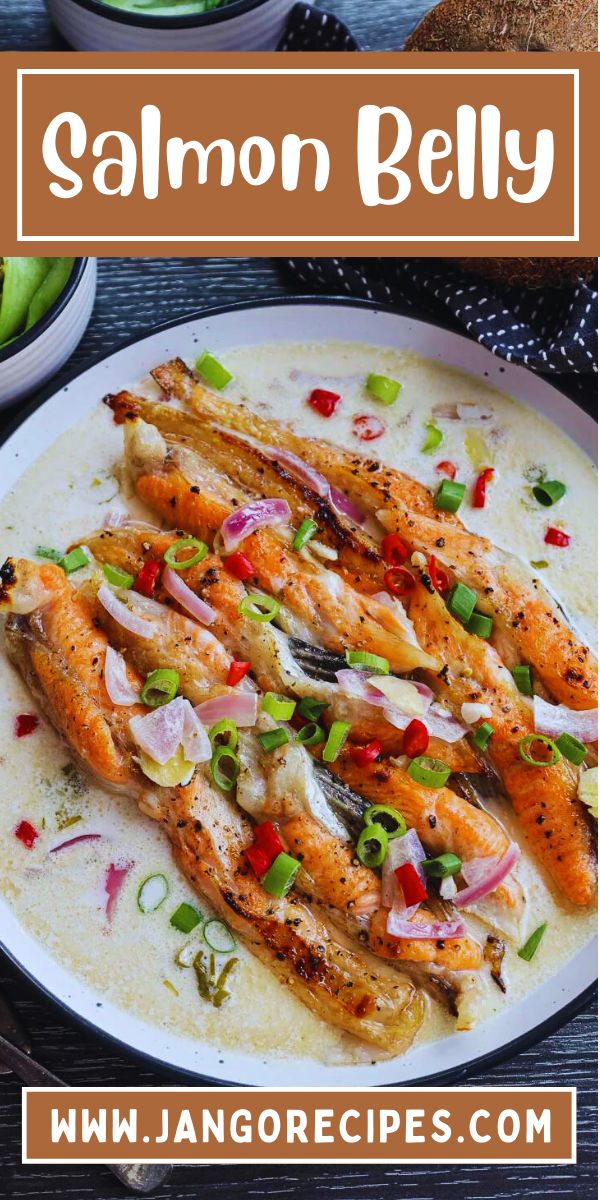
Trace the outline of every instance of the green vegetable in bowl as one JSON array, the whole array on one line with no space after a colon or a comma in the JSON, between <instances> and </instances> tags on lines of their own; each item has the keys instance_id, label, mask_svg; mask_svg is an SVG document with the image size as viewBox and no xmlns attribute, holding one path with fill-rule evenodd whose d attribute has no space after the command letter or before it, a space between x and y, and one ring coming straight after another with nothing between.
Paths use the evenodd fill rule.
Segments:
<instances>
[{"instance_id":1,"label":"green vegetable in bowl","mask_svg":"<svg viewBox=\"0 0 600 1200\"><path fill-rule=\"evenodd\" d=\"M181 16L207 13L224 6L231 0L104 0L105 3L114 8L150 16Z\"/></svg>"},{"instance_id":2,"label":"green vegetable in bowl","mask_svg":"<svg viewBox=\"0 0 600 1200\"><path fill-rule=\"evenodd\" d=\"M73 270L74 258L70 257L53 258L43 257L8 257L0 259L0 350L34 326L49 310L63 291Z\"/></svg>"}]
</instances>

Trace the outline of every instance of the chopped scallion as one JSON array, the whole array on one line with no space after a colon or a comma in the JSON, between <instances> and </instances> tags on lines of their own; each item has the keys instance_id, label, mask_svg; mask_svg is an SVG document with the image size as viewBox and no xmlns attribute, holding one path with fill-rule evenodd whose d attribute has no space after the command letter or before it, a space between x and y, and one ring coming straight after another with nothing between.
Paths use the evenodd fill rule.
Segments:
<instances>
[{"instance_id":1,"label":"chopped scallion","mask_svg":"<svg viewBox=\"0 0 600 1200\"><path fill-rule=\"evenodd\" d=\"M202 920L202 914L194 907L188 903L182 902L172 915L170 919L170 924L180 932L187 934L193 931Z\"/></svg>"},{"instance_id":2,"label":"chopped scallion","mask_svg":"<svg viewBox=\"0 0 600 1200\"><path fill-rule=\"evenodd\" d=\"M35 551L36 556L52 561L58 564L62 563L63 553L51 547L47 547L38 545Z\"/></svg>"},{"instance_id":3,"label":"chopped scallion","mask_svg":"<svg viewBox=\"0 0 600 1200\"><path fill-rule=\"evenodd\" d=\"M279 727L276 729L268 731L259 735L258 739L261 745L266 752L271 752L278 748L289 743L290 737L286 729Z\"/></svg>"},{"instance_id":4,"label":"chopped scallion","mask_svg":"<svg viewBox=\"0 0 600 1200\"><path fill-rule=\"evenodd\" d=\"M90 560L83 547L78 546L69 552L61 559L60 564L67 575L80 569L89 565Z\"/></svg>"},{"instance_id":5,"label":"chopped scallion","mask_svg":"<svg viewBox=\"0 0 600 1200\"><path fill-rule=\"evenodd\" d=\"M381 866L385 859L388 851L389 839L385 828L379 823L373 823L365 826L359 836L356 848L356 854L360 862L367 867L374 868Z\"/></svg>"},{"instance_id":6,"label":"chopped scallion","mask_svg":"<svg viewBox=\"0 0 600 1200\"><path fill-rule=\"evenodd\" d=\"M234 787L240 772L241 766L240 760L233 750L228 745L219 745L214 752L210 764L211 775L216 785L223 791L231 791Z\"/></svg>"},{"instance_id":7,"label":"chopped scallion","mask_svg":"<svg viewBox=\"0 0 600 1200\"><path fill-rule=\"evenodd\" d=\"M337 720L332 723L330 728L326 744L323 751L323 762L335 762L344 745L350 731L351 727L349 723Z\"/></svg>"},{"instance_id":8,"label":"chopped scallion","mask_svg":"<svg viewBox=\"0 0 600 1200\"><path fill-rule=\"evenodd\" d=\"M435 507L441 510L449 512L456 513L460 507L464 497L466 489L466 485L449 479L443 479L435 496Z\"/></svg>"},{"instance_id":9,"label":"chopped scallion","mask_svg":"<svg viewBox=\"0 0 600 1200\"><path fill-rule=\"evenodd\" d=\"M205 351L196 362L195 366L197 372L206 383L217 390L223 390L226 386L233 378L233 374L226 369L211 353Z\"/></svg>"},{"instance_id":10,"label":"chopped scallion","mask_svg":"<svg viewBox=\"0 0 600 1200\"><path fill-rule=\"evenodd\" d=\"M539 481L533 488L533 494L536 499L542 506L547 507L552 506L560 500L566 493L566 487L561 481L546 481Z\"/></svg>"},{"instance_id":11,"label":"chopped scallion","mask_svg":"<svg viewBox=\"0 0 600 1200\"><path fill-rule=\"evenodd\" d=\"M422 866L426 875L431 878L443 879L456 874L461 870L462 864L461 859L457 857L454 853L448 852L440 855L435 858L423 861Z\"/></svg>"},{"instance_id":12,"label":"chopped scallion","mask_svg":"<svg viewBox=\"0 0 600 1200\"><path fill-rule=\"evenodd\" d=\"M475 610L466 624L466 628L468 632L481 638L486 639L490 637L493 629L493 622L492 618Z\"/></svg>"},{"instance_id":13,"label":"chopped scallion","mask_svg":"<svg viewBox=\"0 0 600 1200\"><path fill-rule=\"evenodd\" d=\"M587 753L587 747L579 740L567 732L563 732L556 740L556 745L563 757L576 766L580 766L586 757Z\"/></svg>"},{"instance_id":14,"label":"chopped scallion","mask_svg":"<svg viewBox=\"0 0 600 1200\"><path fill-rule=\"evenodd\" d=\"M377 823L384 828L389 840L393 840L404 835L407 831L406 821L400 812L393 807L381 804L370 805L364 813L364 820L366 827Z\"/></svg>"},{"instance_id":15,"label":"chopped scallion","mask_svg":"<svg viewBox=\"0 0 600 1200\"><path fill-rule=\"evenodd\" d=\"M286 697L270 691L265 693L262 703L261 708L272 717L276 720L289 721L293 715L296 707L296 701L290 700Z\"/></svg>"},{"instance_id":16,"label":"chopped scallion","mask_svg":"<svg viewBox=\"0 0 600 1200\"><path fill-rule=\"evenodd\" d=\"M304 697L300 702L298 709L299 714L310 721L317 722L323 713L329 706L327 702L317 700L311 697Z\"/></svg>"},{"instance_id":17,"label":"chopped scallion","mask_svg":"<svg viewBox=\"0 0 600 1200\"><path fill-rule=\"evenodd\" d=\"M232 933L228 926L222 921L218 919L212 919L207 922L203 929L203 937L210 949L221 954L229 954L235 949L236 943Z\"/></svg>"},{"instance_id":18,"label":"chopped scallion","mask_svg":"<svg viewBox=\"0 0 600 1200\"><path fill-rule=\"evenodd\" d=\"M417 784L434 789L438 789L444 787L451 773L450 768L442 761L423 754L412 759L407 768L407 773Z\"/></svg>"},{"instance_id":19,"label":"chopped scallion","mask_svg":"<svg viewBox=\"0 0 600 1200\"><path fill-rule=\"evenodd\" d=\"M173 569L179 571L186 570L198 564L207 556L209 549L205 543L194 537L179 538L167 548L163 556L165 563ZM189 551L183 558L179 556L185 551Z\"/></svg>"},{"instance_id":20,"label":"chopped scallion","mask_svg":"<svg viewBox=\"0 0 600 1200\"><path fill-rule=\"evenodd\" d=\"M296 533L292 543L294 550L299 551L314 537L318 529L317 523L310 519L303 520Z\"/></svg>"},{"instance_id":21,"label":"chopped scallion","mask_svg":"<svg viewBox=\"0 0 600 1200\"><path fill-rule=\"evenodd\" d=\"M487 722L484 721L475 731L473 735L473 741L476 747L483 752L487 750L490 740L494 732L493 726Z\"/></svg>"},{"instance_id":22,"label":"chopped scallion","mask_svg":"<svg viewBox=\"0 0 600 1200\"><path fill-rule=\"evenodd\" d=\"M316 722L309 722L305 725L297 732L295 740L300 743L308 747L314 746L323 743L326 739L326 735L324 729Z\"/></svg>"},{"instance_id":23,"label":"chopped scallion","mask_svg":"<svg viewBox=\"0 0 600 1200\"><path fill-rule=\"evenodd\" d=\"M375 398L379 400L387 406L393 405L397 399L402 385L397 381L385 376L376 374L369 374L366 381L366 387L368 392Z\"/></svg>"},{"instance_id":24,"label":"chopped scallion","mask_svg":"<svg viewBox=\"0 0 600 1200\"><path fill-rule=\"evenodd\" d=\"M513 667L512 674L516 685L520 693L527 696L533 696L533 685L531 669L530 665L520 664Z\"/></svg>"},{"instance_id":25,"label":"chopped scallion","mask_svg":"<svg viewBox=\"0 0 600 1200\"><path fill-rule=\"evenodd\" d=\"M545 735L540 733L531 733L522 738L518 744L518 748L520 756L524 762L531 766L538 767L546 767L554 765L560 760L560 751L554 741ZM549 757L538 759L532 755L531 748L537 743L544 746L549 753Z\"/></svg>"},{"instance_id":26,"label":"chopped scallion","mask_svg":"<svg viewBox=\"0 0 600 1200\"><path fill-rule=\"evenodd\" d=\"M229 718L223 718L211 727L208 734L213 751L220 745L224 745L232 751L236 750L238 742L238 729L233 720Z\"/></svg>"},{"instance_id":27,"label":"chopped scallion","mask_svg":"<svg viewBox=\"0 0 600 1200\"><path fill-rule=\"evenodd\" d=\"M259 622L268 623L274 620L278 614L281 606L279 602L274 598L261 593L252 593L245 596L239 604L238 609L240 614L246 616L255 621Z\"/></svg>"},{"instance_id":28,"label":"chopped scallion","mask_svg":"<svg viewBox=\"0 0 600 1200\"><path fill-rule=\"evenodd\" d=\"M154 874L146 878L140 886L138 893L137 901L139 910L145 914L156 911L162 904L168 895L169 889L168 883L166 877L162 874Z\"/></svg>"},{"instance_id":29,"label":"chopped scallion","mask_svg":"<svg viewBox=\"0 0 600 1200\"><path fill-rule=\"evenodd\" d=\"M432 453L440 446L443 441L443 433L434 422L425 423L426 436L421 449L422 453Z\"/></svg>"},{"instance_id":30,"label":"chopped scallion","mask_svg":"<svg viewBox=\"0 0 600 1200\"><path fill-rule=\"evenodd\" d=\"M389 674L390 670L390 666L389 661L385 658L376 654L364 651L357 651L345 650L345 656L348 666L364 668L379 674Z\"/></svg>"},{"instance_id":31,"label":"chopped scallion","mask_svg":"<svg viewBox=\"0 0 600 1200\"><path fill-rule=\"evenodd\" d=\"M108 583L116 587L127 589L132 589L136 577L117 567L111 564L105 563L103 566L103 573Z\"/></svg>"},{"instance_id":32,"label":"chopped scallion","mask_svg":"<svg viewBox=\"0 0 600 1200\"><path fill-rule=\"evenodd\" d=\"M461 583L456 583L450 593L448 600L448 609L462 624L466 624L470 619L474 611L477 598L476 594L472 589Z\"/></svg>"},{"instance_id":33,"label":"chopped scallion","mask_svg":"<svg viewBox=\"0 0 600 1200\"><path fill-rule=\"evenodd\" d=\"M262 881L262 886L267 893L277 898L282 898L290 891L300 867L300 862L284 852L280 852L275 859Z\"/></svg>"},{"instance_id":34,"label":"chopped scallion","mask_svg":"<svg viewBox=\"0 0 600 1200\"><path fill-rule=\"evenodd\" d=\"M140 697L142 703L151 708L156 708L169 703L176 697L179 687L180 679L179 674L176 670L168 668L154 670L147 678L141 690Z\"/></svg>"}]
</instances>

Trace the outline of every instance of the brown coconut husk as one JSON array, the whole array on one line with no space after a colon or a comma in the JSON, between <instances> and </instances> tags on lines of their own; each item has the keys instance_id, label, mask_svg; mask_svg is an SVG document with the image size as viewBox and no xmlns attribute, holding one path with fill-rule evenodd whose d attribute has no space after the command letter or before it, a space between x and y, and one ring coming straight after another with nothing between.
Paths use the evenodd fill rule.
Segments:
<instances>
[{"instance_id":1,"label":"brown coconut husk","mask_svg":"<svg viewBox=\"0 0 600 1200\"><path fill-rule=\"evenodd\" d=\"M561 258L513 257L483 258L449 258L445 262L454 262L470 273L506 285L527 287L532 289L553 287L558 288L575 284L579 278L587 279L594 273L597 259L591 258Z\"/></svg>"},{"instance_id":2,"label":"brown coconut husk","mask_svg":"<svg viewBox=\"0 0 600 1200\"><path fill-rule=\"evenodd\" d=\"M597 0L442 0L422 20L406 41L404 49L408 51L541 51L584 52L597 50Z\"/></svg>"}]
</instances>

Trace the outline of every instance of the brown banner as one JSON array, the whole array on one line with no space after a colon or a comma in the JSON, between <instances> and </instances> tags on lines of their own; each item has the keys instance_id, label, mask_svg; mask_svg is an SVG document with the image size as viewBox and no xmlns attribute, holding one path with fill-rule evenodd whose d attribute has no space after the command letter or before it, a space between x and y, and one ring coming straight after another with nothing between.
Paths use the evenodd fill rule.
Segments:
<instances>
[{"instance_id":1,"label":"brown banner","mask_svg":"<svg viewBox=\"0 0 600 1200\"><path fill-rule=\"evenodd\" d=\"M191 254L404 253L427 255L589 255L598 252L598 234L594 211L599 182L595 126L600 105L598 55L484 54L228 54L205 55L61 54L4 54L0 63L4 180L0 203L4 243L7 253Z\"/></svg>"},{"instance_id":2,"label":"brown banner","mask_svg":"<svg viewBox=\"0 0 600 1200\"><path fill-rule=\"evenodd\" d=\"M575 1162L575 1089L442 1089L358 1088L344 1089L143 1088L139 1089L73 1089L67 1090L23 1089L23 1160L28 1163L142 1161L227 1163L270 1162L511 1162Z\"/></svg>"}]
</instances>

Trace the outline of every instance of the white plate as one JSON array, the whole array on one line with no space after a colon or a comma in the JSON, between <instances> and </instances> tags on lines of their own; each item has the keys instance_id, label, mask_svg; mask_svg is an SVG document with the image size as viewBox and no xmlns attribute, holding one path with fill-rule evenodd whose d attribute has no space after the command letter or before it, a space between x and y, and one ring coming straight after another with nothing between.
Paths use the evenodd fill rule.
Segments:
<instances>
[{"instance_id":1,"label":"white plate","mask_svg":"<svg viewBox=\"0 0 600 1200\"><path fill-rule=\"evenodd\" d=\"M591 418L539 376L497 359L476 343L446 330L358 302L307 299L269 302L215 309L156 331L95 363L33 412L0 449L0 498L56 437L94 407L105 393L133 385L154 365L178 354L188 360L196 348L209 344L217 354L229 347L273 342L345 340L410 350L474 374L547 416L588 454L596 442L596 427ZM169 1067L214 1080L270 1086L292 1076L297 1085L378 1085L423 1081L444 1075L456 1076L468 1069L507 1057L566 1021L583 1005L596 977L596 951L594 938L550 979L522 1001L470 1032L454 1034L433 1045L420 1046L399 1059L372 1066L325 1067L303 1061L286 1066L252 1055L216 1049L152 1026L116 1007L59 964L20 924L10 907L0 898L0 944L12 960L51 997L78 1018L127 1047Z\"/></svg>"}]
</instances>

